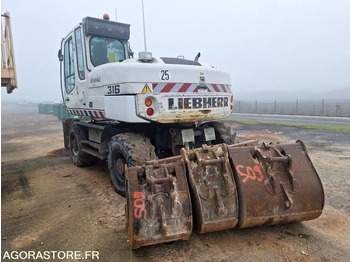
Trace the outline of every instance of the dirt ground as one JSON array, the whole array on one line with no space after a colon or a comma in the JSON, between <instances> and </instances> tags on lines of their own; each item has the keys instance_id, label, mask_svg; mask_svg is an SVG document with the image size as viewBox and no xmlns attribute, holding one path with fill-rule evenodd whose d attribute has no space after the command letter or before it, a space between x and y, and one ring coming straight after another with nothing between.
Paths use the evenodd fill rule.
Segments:
<instances>
[{"instance_id":1,"label":"dirt ground","mask_svg":"<svg viewBox=\"0 0 350 262\"><path fill-rule=\"evenodd\" d=\"M253 125L230 123L238 132L239 140L250 139L268 140L276 142L293 142L298 139L304 140L309 150L309 154L323 182L326 198L326 202L323 214L316 220L292 224L244 229L235 229L201 235L193 234L189 241L183 241L146 247L133 251L129 249L124 210L126 202L125 198L115 193L111 185L106 166L103 162L91 167L81 168L75 167L72 163L67 150L63 149L63 141L61 124L54 116L37 114L37 108L32 106L15 107L7 104L2 107L1 177L2 197L1 237L2 257L5 251L13 251L32 250L37 251L98 250L100 261L350 261L350 133L324 131L267 125Z\"/></svg>"}]
</instances>

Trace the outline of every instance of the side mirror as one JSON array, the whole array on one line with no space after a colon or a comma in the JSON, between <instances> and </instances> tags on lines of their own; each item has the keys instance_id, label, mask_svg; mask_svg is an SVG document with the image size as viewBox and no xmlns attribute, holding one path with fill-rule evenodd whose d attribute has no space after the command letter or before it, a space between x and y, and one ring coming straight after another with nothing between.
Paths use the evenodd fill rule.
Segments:
<instances>
[{"instance_id":1,"label":"side mirror","mask_svg":"<svg viewBox=\"0 0 350 262\"><path fill-rule=\"evenodd\" d=\"M58 52L58 57L59 61L63 61L63 56L62 51L60 48Z\"/></svg>"}]
</instances>

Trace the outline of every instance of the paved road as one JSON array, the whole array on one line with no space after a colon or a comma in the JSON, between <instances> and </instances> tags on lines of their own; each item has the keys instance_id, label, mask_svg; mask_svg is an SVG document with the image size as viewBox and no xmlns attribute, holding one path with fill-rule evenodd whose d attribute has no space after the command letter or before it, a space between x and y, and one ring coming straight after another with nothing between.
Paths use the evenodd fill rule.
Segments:
<instances>
[{"instance_id":1,"label":"paved road","mask_svg":"<svg viewBox=\"0 0 350 262\"><path fill-rule=\"evenodd\" d=\"M311 124L334 125L346 126L350 126L350 118L344 117L334 117L312 116L308 116L286 115L282 115L260 114L251 114L237 113L233 113L229 118L237 120L248 120L257 121L280 122L294 123Z\"/></svg>"}]
</instances>

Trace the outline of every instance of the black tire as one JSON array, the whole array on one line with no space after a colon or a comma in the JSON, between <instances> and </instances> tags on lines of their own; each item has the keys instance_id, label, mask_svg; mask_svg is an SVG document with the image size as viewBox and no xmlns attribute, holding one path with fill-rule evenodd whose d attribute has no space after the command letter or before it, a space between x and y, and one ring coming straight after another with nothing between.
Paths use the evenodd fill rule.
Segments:
<instances>
[{"instance_id":1,"label":"black tire","mask_svg":"<svg viewBox=\"0 0 350 262\"><path fill-rule=\"evenodd\" d=\"M77 126L78 125L73 124L70 129L69 134L69 147L71 158L73 162L76 166L81 167L90 165L94 164L96 158L82 151L82 147L81 140L87 139L86 138L83 130Z\"/></svg>"},{"instance_id":2,"label":"black tire","mask_svg":"<svg viewBox=\"0 0 350 262\"><path fill-rule=\"evenodd\" d=\"M107 163L112 185L113 185L117 193L125 196L125 164L130 167L130 166L134 166L138 163L150 160L157 159L154 146L150 142L149 138L141 134L135 133L124 133L112 137L108 145L108 150Z\"/></svg>"},{"instance_id":3,"label":"black tire","mask_svg":"<svg viewBox=\"0 0 350 262\"><path fill-rule=\"evenodd\" d=\"M234 131L228 126L221 122L209 122L202 125L206 125L209 127L213 127L215 131L216 141L215 139L214 144L218 144L223 143L230 145L235 144L236 142L236 132Z\"/></svg>"},{"instance_id":4,"label":"black tire","mask_svg":"<svg viewBox=\"0 0 350 262\"><path fill-rule=\"evenodd\" d=\"M69 138L71 122L71 119L67 119L62 121L63 130L64 140L64 147L67 149L69 149Z\"/></svg>"}]
</instances>

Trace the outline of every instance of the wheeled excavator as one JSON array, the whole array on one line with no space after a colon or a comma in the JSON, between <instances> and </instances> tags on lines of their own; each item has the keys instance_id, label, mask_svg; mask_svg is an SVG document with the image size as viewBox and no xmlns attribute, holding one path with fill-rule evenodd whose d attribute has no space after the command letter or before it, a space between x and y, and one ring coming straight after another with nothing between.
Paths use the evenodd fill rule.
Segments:
<instances>
[{"instance_id":1,"label":"wheeled excavator","mask_svg":"<svg viewBox=\"0 0 350 262\"><path fill-rule=\"evenodd\" d=\"M86 17L63 38L58 54L61 71L61 89L67 112L73 116L63 121L64 142L75 165L80 167L93 164L96 159L106 160L112 184L117 192L127 197L126 218L131 248L178 240L188 239L193 231L204 233L228 229L280 224L314 219L321 215L324 204L324 193L320 179L309 157L304 142L298 141L292 144L274 144L267 142L260 144L256 141L237 143L234 132L220 120L231 115L233 108L233 97L230 76L227 72L200 61L198 55L192 60L181 57L155 57L149 52L140 52L136 58L129 45L130 25L105 19Z\"/></svg>"}]
</instances>

